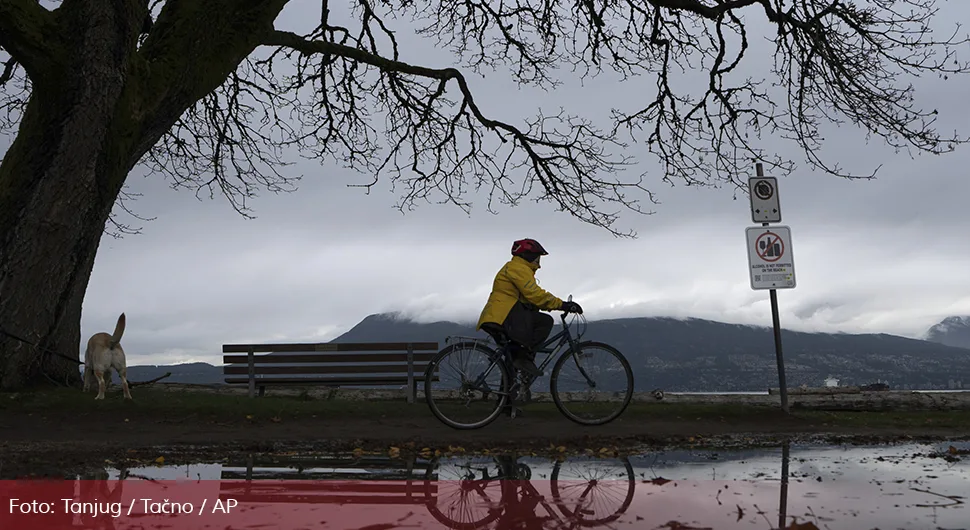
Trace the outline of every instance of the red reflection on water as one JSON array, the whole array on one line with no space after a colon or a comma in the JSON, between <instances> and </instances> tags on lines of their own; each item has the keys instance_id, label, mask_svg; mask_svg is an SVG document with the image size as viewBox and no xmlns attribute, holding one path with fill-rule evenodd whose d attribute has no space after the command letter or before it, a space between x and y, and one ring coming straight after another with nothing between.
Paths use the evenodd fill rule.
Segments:
<instances>
[{"instance_id":1,"label":"red reflection on water","mask_svg":"<svg viewBox=\"0 0 970 530\"><path fill-rule=\"evenodd\" d=\"M364 480L176 480L0 481L0 528L110 528L175 529L274 528L285 530L309 528L383 530L398 528L506 529L561 528L730 529L779 528L779 511L788 513L783 525L800 529L829 528L920 527L927 514L912 507L929 501L946 506L947 499L914 492L904 484L880 484L794 482L783 486L780 482L625 480ZM951 509L963 510L950 501ZM909 504L899 500L906 494Z\"/></svg>"}]
</instances>

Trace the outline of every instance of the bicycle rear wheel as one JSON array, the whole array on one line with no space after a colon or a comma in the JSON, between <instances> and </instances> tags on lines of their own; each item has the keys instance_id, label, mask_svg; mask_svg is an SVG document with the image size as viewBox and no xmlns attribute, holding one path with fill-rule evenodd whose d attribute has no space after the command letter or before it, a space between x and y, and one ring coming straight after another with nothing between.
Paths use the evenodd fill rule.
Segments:
<instances>
[{"instance_id":1,"label":"bicycle rear wheel","mask_svg":"<svg viewBox=\"0 0 970 530\"><path fill-rule=\"evenodd\" d=\"M568 352L559 358L554 366L551 376L551 391L554 403L560 412L574 422L588 426L603 425L612 421L623 413L632 399L634 383L632 370L627 360L616 348L600 342L588 341L577 345L576 349Z\"/></svg>"},{"instance_id":2,"label":"bicycle rear wheel","mask_svg":"<svg viewBox=\"0 0 970 530\"><path fill-rule=\"evenodd\" d=\"M465 456L443 460L436 458L429 462L424 482L425 486L426 508L435 519L450 529L459 530L477 530L485 527L499 518L503 511L502 468L494 458L478 456Z\"/></svg>"},{"instance_id":3,"label":"bicycle rear wheel","mask_svg":"<svg viewBox=\"0 0 970 530\"><path fill-rule=\"evenodd\" d=\"M476 429L486 426L498 417L507 401L511 378L507 368L494 350L478 343L464 342L446 346L429 364L425 374L425 396L432 413L442 422L455 429Z\"/></svg>"}]
</instances>

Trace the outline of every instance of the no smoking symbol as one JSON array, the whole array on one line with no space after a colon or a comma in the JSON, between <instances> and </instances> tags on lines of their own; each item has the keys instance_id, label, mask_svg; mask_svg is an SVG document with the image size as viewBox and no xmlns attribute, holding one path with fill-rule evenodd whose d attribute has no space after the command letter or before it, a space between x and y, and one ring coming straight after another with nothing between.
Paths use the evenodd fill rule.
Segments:
<instances>
[{"instance_id":1,"label":"no smoking symbol","mask_svg":"<svg viewBox=\"0 0 970 530\"><path fill-rule=\"evenodd\" d=\"M767 200L771 198L773 194L773 186L769 182L765 181L759 181L755 186L754 190L757 197L762 200Z\"/></svg>"},{"instance_id":2,"label":"no smoking symbol","mask_svg":"<svg viewBox=\"0 0 970 530\"><path fill-rule=\"evenodd\" d=\"M771 232L766 232L758 237L756 241L756 251L758 255L763 261L770 262L778 261L784 255L784 244L780 236Z\"/></svg>"}]
</instances>

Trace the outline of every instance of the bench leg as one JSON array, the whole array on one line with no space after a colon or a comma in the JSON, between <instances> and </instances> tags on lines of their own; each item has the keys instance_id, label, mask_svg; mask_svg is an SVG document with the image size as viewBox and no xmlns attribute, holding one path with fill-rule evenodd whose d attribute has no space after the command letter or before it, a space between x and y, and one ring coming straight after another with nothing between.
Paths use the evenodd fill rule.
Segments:
<instances>
[{"instance_id":1,"label":"bench leg","mask_svg":"<svg viewBox=\"0 0 970 530\"><path fill-rule=\"evenodd\" d=\"M416 387L414 373L413 344L408 343L407 348L408 378L408 389L409 393L407 396L407 402L412 405L416 399Z\"/></svg>"}]
</instances>

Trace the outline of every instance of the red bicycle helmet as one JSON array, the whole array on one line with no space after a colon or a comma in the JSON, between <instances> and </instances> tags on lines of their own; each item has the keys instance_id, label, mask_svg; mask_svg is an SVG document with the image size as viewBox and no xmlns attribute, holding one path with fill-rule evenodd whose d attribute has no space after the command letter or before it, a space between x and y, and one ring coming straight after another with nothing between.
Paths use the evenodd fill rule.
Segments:
<instances>
[{"instance_id":1,"label":"red bicycle helmet","mask_svg":"<svg viewBox=\"0 0 970 530\"><path fill-rule=\"evenodd\" d=\"M520 256L524 254L548 255L548 253L537 240L527 238L515 241L512 246L511 253L514 256Z\"/></svg>"}]
</instances>

